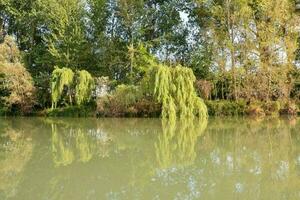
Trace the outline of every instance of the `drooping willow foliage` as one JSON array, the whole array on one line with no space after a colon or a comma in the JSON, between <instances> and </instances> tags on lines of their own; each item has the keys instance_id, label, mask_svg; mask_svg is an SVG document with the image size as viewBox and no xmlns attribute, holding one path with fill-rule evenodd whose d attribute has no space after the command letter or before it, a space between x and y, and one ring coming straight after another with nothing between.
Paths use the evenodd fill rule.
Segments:
<instances>
[{"instance_id":1,"label":"drooping willow foliage","mask_svg":"<svg viewBox=\"0 0 300 200\"><path fill-rule=\"evenodd\" d=\"M68 91L70 89L71 85L73 82L74 77L74 73L71 69L67 68L60 68L56 67L52 74L51 79L51 90L52 104L52 108L56 108L57 106L57 104L61 97L63 93L64 87L68 87Z\"/></svg>"},{"instance_id":2,"label":"drooping willow foliage","mask_svg":"<svg viewBox=\"0 0 300 200\"><path fill-rule=\"evenodd\" d=\"M78 73L76 89L76 94L75 96L76 102L79 106L80 105L84 102L89 100L91 97L91 95L95 85L94 80L89 72L85 71L86 70L82 70L78 72Z\"/></svg>"},{"instance_id":3,"label":"drooping willow foliage","mask_svg":"<svg viewBox=\"0 0 300 200\"><path fill-rule=\"evenodd\" d=\"M68 89L69 101L72 105L72 97L75 95L72 95L72 91L74 91L74 87L75 75L73 71L71 69L67 68L60 68L56 67L52 74L51 79L51 88L52 104L52 108L56 108L58 102L61 98L63 94L65 86ZM75 99L77 104L80 105L90 99L92 94L92 90L94 89L94 80L90 73L84 70L83 70L76 73Z\"/></svg>"},{"instance_id":4,"label":"drooping willow foliage","mask_svg":"<svg viewBox=\"0 0 300 200\"><path fill-rule=\"evenodd\" d=\"M177 66L173 68L162 65L159 65L153 69L156 69L155 78L154 95L161 104L162 102L162 117L167 118L171 120L175 120L178 115L181 118L192 118L196 116L200 118L207 118L207 108L202 99L198 97L194 88L194 83L196 79L191 69L181 66Z\"/></svg>"}]
</instances>

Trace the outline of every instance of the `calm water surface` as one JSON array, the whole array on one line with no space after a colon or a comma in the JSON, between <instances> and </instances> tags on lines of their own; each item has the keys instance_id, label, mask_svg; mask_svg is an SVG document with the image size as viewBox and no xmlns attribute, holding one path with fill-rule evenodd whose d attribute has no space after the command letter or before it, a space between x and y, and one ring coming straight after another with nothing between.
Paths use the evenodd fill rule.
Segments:
<instances>
[{"instance_id":1,"label":"calm water surface","mask_svg":"<svg viewBox=\"0 0 300 200\"><path fill-rule=\"evenodd\" d=\"M250 199L270 199L274 200L291 199L300 199L300 119L272 119L212 118L207 122L199 122L189 121L173 123L163 123L158 119L70 119L58 118L54 119L34 118L0 118L0 199L35 200L79 200L90 199L94 200L145 199L161 200L202 199Z\"/></svg>"}]
</instances>

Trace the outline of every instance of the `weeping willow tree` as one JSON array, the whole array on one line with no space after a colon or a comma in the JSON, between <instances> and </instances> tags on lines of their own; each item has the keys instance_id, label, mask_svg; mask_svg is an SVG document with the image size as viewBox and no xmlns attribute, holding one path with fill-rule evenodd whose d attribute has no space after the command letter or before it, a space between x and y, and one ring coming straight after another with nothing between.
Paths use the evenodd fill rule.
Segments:
<instances>
[{"instance_id":1,"label":"weeping willow tree","mask_svg":"<svg viewBox=\"0 0 300 200\"><path fill-rule=\"evenodd\" d=\"M181 118L192 118L196 116L202 119L207 118L207 108L202 99L198 97L194 88L194 83L196 79L191 69L181 66L177 66L173 68L162 65L157 65L159 66L155 67L154 66L155 74L154 95L157 99L162 105L162 118L167 118L171 120L175 120L178 115Z\"/></svg>"},{"instance_id":2,"label":"weeping willow tree","mask_svg":"<svg viewBox=\"0 0 300 200\"><path fill-rule=\"evenodd\" d=\"M68 92L67 93L69 97L69 102L71 105L73 101L72 98L72 86L74 86L75 75L73 71L71 69L67 68L60 68L56 67L52 74L51 79L51 89L52 105L52 109L57 107L57 103L61 98L64 92L64 88L67 87ZM76 73L76 78L75 97L76 103L79 105L89 100L90 100L92 92L94 88L94 81L90 73L84 70L83 70Z\"/></svg>"},{"instance_id":3,"label":"weeping willow tree","mask_svg":"<svg viewBox=\"0 0 300 200\"><path fill-rule=\"evenodd\" d=\"M68 89L69 98L71 105L72 103L72 98L70 90L71 86L73 82L74 77L74 73L71 69L67 68L61 68L55 67L55 69L52 74L51 79L51 91L52 105L52 109L57 107L57 104L61 97L63 93L64 89L64 87L67 87Z\"/></svg>"},{"instance_id":4,"label":"weeping willow tree","mask_svg":"<svg viewBox=\"0 0 300 200\"><path fill-rule=\"evenodd\" d=\"M75 96L76 102L79 106L80 105L85 102L90 100L91 96L93 90L95 85L94 80L89 72L85 71L86 70L82 70L78 72L77 82L78 82L76 86L76 92Z\"/></svg>"}]
</instances>

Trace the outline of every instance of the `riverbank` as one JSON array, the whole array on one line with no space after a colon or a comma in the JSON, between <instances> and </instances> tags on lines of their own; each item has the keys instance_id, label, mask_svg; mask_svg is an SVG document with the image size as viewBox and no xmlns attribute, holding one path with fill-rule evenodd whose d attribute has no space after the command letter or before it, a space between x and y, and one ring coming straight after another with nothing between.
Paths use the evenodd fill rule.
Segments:
<instances>
[{"instance_id":1,"label":"riverbank","mask_svg":"<svg viewBox=\"0 0 300 200\"><path fill-rule=\"evenodd\" d=\"M91 103L87 105L79 106L70 106L53 109L36 110L26 116L56 117L119 117L152 118L158 118L161 114L161 105L144 99L133 104L124 106L120 105L116 105L113 103L102 105ZM205 101L208 111L209 116L271 116L288 115L295 116L300 114L300 105L293 102L282 102L276 101L262 102L258 101L254 102L237 101L219 100L214 100L212 101ZM6 112L0 109L0 116L20 116L21 114L17 112Z\"/></svg>"}]
</instances>

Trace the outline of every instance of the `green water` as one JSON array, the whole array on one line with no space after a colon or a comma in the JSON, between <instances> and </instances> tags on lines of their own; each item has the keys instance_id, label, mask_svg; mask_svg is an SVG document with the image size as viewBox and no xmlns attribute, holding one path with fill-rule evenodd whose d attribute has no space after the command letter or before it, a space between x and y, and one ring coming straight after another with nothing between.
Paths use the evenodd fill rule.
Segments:
<instances>
[{"instance_id":1,"label":"green water","mask_svg":"<svg viewBox=\"0 0 300 200\"><path fill-rule=\"evenodd\" d=\"M270 199L274 200L291 199L300 199L300 119L272 119L212 118L207 122L184 121L175 124L163 123L157 119L68 119L60 118L54 119L32 118L0 118L0 199L37 200L81 200L88 199L97 200L108 199L112 200L127 199L131 200L140 199L166 200L171 199L177 200L184 199L226 199Z\"/></svg>"}]
</instances>

